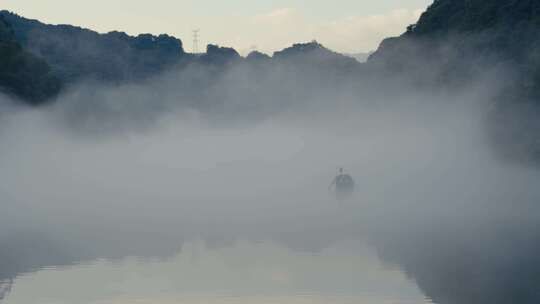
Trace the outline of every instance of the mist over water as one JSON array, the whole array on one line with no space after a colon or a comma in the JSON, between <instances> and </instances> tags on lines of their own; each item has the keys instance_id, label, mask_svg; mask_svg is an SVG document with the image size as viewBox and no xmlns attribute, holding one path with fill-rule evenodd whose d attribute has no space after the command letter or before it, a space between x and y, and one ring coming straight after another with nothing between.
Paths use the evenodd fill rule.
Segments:
<instances>
[{"instance_id":1,"label":"mist over water","mask_svg":"<svg viewBox=\"0 0 540 304\"><path fill-rule=\"evenodd\" d=\"M480 82L458 92L423 92L379 83L344 81L327 83L317 75L299 77L282 66L265 73L240 66L217 76L210 70L196 69L162 75L143 84L107 87L85 82L69 90L53 105L37 109L10 107L5 96L0 121L0 188L3 206L0 215L0 279L10 280L43 267L125 257L168 258L182 252L183 245L201 241L211 248L235 248L239 242L258 243L270 242L293 252L321 253L343 242L369 243L384 263L401 268L429 297L438 296L440 303L464 303L489 291L500 298L510 297L531 286L503 285L515 277L532 278L537 274L526 272L527 265L535 262L534 249L538 235L533 228L538 219L536 203L540 197L537 168L519 167L499 159L488 141L486 121L495 84ZM339 204L327 190L339 167L345 167L358 184L355 199Z\"/></svg>"}]
</instances>

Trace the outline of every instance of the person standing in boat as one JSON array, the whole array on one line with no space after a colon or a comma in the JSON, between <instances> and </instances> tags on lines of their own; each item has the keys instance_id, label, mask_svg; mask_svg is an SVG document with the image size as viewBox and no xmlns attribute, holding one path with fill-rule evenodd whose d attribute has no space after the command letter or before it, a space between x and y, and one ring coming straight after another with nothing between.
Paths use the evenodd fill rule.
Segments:
<instances>
[{"instance_id":1,"label":"person standing in boat","mask_svg":"<svg viewBox=\"0 0 540 304\"><path fill-rule=\"evenodd\" d=\"M354 179L348 174L344 173L344 169L340 167L339 173L334 179L330 185L329 190L333 192L338 200L342 201L352 196L353 192L354 194L355 184Z\"/></svg>"}]
</instances>

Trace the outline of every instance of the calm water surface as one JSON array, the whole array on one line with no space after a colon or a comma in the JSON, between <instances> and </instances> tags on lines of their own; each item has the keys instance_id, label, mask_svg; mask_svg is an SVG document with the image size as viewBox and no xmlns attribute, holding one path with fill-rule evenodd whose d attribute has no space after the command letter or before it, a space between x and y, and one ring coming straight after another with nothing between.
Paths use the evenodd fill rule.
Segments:
<instances>
[{"instance_id":1,"label":"calm water surface","mask_svg":"<svg viewBox=\"0 0 540 304\"><path fill-rule=\"evenodd\" d=\"M317 253L294 251L274 243L237 242L228 246L210 248L202 242L195 242L184 245L181 252L167 259L152 259L130 258L112 262L103 260L66 267L55 267L20 276L14 281L1 283L0 292L8 293L2 304L123 304L134 303L138 304L201 303L215 304L228 303L319 303L407 304L428 302L414 283L396 268L381 264L376 255L370 248L358 242L342 243Z\"/></svg>"}]
</instances>

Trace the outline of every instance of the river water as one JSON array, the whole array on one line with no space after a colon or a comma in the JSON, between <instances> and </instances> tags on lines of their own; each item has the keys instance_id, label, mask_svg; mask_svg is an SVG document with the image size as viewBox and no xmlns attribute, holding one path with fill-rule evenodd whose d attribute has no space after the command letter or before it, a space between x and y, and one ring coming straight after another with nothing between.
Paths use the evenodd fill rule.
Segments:
<instances>
[{"instance_id":1,"label":"river water","mask_svg":"<svg viewBox=\"0 0 540 304\"><path fill-rule=\"evenodd\" d=\"M180 252L172 257L156 259L132 257L114 261L104 260L69 266L46 268L17 277L13 282L2 304L117 304L146 303L151 304L188 303L319 303L408 304L428 303L413 281L409 280L398 268L382 264L370 247L360 242L342 242L316 253L290 249L273 242L252 242L236 241L230 244L212 248L201 241L185 244ZM7 281L3 286L10 287Z\"/></svg>"}]
</instances>

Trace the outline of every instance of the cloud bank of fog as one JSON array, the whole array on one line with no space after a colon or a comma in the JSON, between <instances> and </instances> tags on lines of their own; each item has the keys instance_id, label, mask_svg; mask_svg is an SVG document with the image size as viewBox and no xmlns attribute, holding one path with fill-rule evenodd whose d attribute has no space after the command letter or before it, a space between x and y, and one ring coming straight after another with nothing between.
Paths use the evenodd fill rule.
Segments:
<instances>
[{"instance_id":1,"label":"cloud bank of fog","mask_svg":"<svg viewBox=\"0 0 540 304\"><path fill-rule=\"evenodd\" d=\"M0 218L0 278L9 278L45 265L67 264L85 259L169 255L180 249L183 242L202 239L213 245L224 246L238 240L278 242L299 250L320 250L342 240L367 239L378 249L382 258L403 268L429 296L443 303L494 303L519 297L526 303L535 296L528 285L536 276L538 234L533 227L538 221L538 171L532 168L514 167L497 159L487 141L485 119L490 109L489 98L495 86L481 82L462 92L440 93L418 93L411 89L389 89L384 83L348 81L333 83L321 75L297 75L280 65L264 73L252 68L236 67L220 73L199 68L163 75L144 84L113 87L82 84L65 93L54 105L40 109L3 108L0 124L0 188L2 207ZM341 206L334 201L326 188L341 165L354 176L358 185L357 198Z\"/></svg>"}]
</instances>

